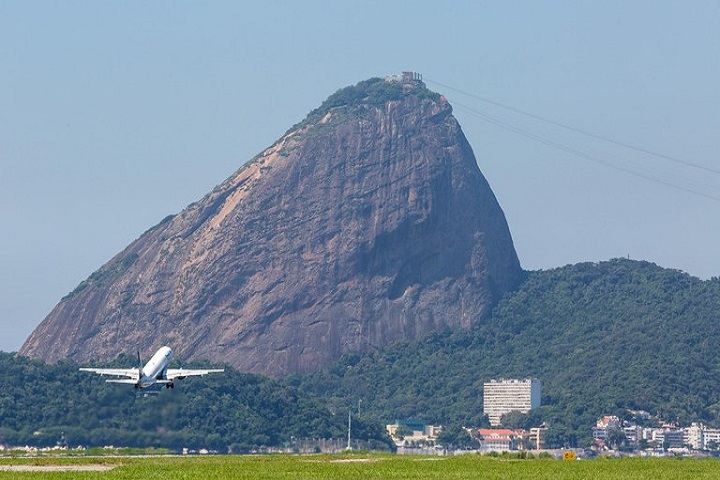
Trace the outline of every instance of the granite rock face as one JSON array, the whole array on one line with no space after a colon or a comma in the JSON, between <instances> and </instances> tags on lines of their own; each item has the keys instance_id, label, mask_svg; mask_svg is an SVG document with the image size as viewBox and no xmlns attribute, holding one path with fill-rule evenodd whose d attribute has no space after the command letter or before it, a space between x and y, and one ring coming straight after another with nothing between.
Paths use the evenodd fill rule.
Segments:
<instances>
[{"instance_id":1,"label":"granite rock face","mask_svg":"<svg viewBox=\"0 0 720 480\"><path fill-rule=\"evenodd\" d=\"M53 361L68 358L81 362L110 359L139 350L148 356L163 343L172 346L181 358L223 361L243 371L277 376L319 369L346 352L367 352L397 340L413 339L443 328L468 328L481 321L502 294L518 285L523 275L503 212L482 173L448 102L416 81L406 83L374 79L335 93L318 109L202 199L147 231L64 298L27 339L19 354Z\"/></svg>"}]
</instances>

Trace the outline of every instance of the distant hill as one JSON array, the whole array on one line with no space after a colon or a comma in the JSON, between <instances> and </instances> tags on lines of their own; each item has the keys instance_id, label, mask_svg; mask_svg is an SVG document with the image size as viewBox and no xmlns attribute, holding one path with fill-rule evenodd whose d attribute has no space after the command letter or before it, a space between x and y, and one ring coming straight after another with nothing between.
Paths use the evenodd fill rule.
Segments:
<instances>
[{"instance_id":1,"label":"distant hill","mask_svg":"<svg viewBox=\"0 0 720 480\"><path fill-rule=\"evenodd\" d=\"M125 352L150 352L167 343L190 359L207 359L231 364L241 370L277 376L317 370L345 353L374 351L393 341L415 339L444 328L468 328L484 319L503 294L519 285L523 275L503 212L482 173L448 102L412 75L407 78L371 79L336 92L269 148L263 151L202 199L147 231L68 294L33 332L20 350L20 354L51 361L69 358L78 361L109 360Z\"/></svg>"},{"instance_id":2,"label":"distant hill","mask_svg":"<svg viewBox=\"0 0 720 480\"><path fill-rule=\"evenodd\" d=\"M482 384L489 379L537 377L543 381L543 407L533 414L532 422L546 421L553 426L554 441L561 445L589 442L590 427L601 414L627 415L627 409L644 409L671 421L698 421L720 426L720 362L716 353L720 350L720 279L702 281L681 272L662 268L650 263L620 259L598 263L583 263L545 271L532 272L518 290L505 296L488 319L469 331L434 333L417 342L395 344L369 355L349 355L322 372L292 379L301 389L314 392L338 402L361 402L366 413L382 419L416 417L443 424L478 425L482 423Z\"/></svg>"}]
</instances>

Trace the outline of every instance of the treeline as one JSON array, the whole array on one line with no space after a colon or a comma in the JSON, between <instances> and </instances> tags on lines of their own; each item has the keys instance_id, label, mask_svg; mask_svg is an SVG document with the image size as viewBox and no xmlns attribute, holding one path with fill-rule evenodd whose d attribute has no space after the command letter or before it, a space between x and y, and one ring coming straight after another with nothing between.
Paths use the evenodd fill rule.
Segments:
<instances>
[{"instance_id":1,"label":"treeline","mask_svg":"<svg viewBox=\"0 0 720 480\"><path fill-rule=\"evenodd\" d=\"M223 375L191 378L176 383L176 388L149 395L125 385L106 384L103 379L92 374L79 372L76 364L67 361L52 365L0 352L0 444L17 446L28 445L42 447L52 446L64 441L70 446L100 446L111 445L127 447L204 448L221 451L245 452L260 447L282 447L290 444L292 438L344 438L347 434L347 409L329 408L325 402L313 398L282 382L255 375L241 374L229 367ZM379 448L388 448L388 439L382 430L357 418L352 428L355 438L368 440ZM117 360L116 365L135 365L135 361L130 356Z\"/></svg>"}]
</instances>

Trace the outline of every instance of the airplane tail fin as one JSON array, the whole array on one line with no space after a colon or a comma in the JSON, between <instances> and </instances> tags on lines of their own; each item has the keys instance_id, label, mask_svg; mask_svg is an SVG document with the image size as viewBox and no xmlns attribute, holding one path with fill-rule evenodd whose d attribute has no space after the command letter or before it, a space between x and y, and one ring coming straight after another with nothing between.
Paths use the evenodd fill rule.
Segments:
<instances>
[{"instance_id":1,"label":"airplane tail fin","mask_svg":"<svg viewBox=\"0 0 720 480\"><path fill-rule=\"evenodd\" d=\"M139 383L142 377L142 369L143 367L141 359L139 349L137 352L137 356L138 364L137 362L138 368L138 375L137 380Z\"/></svg>"}]
</instances>

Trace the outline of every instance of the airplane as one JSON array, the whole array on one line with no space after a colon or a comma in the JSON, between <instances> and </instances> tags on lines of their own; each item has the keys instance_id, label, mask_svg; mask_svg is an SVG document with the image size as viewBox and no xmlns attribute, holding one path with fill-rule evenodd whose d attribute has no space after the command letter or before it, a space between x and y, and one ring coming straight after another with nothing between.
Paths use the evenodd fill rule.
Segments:
<instances>
[{"instance_id":1,"label":"airplane","mask_svg":"<svg viewBox=\"0 0 720 480\"><path fill-rule=\"evenodd\" d=\"M96 373L102 375L112 375L125 378L106 379L107 383L133 384L136 390L164 384L166 388L174 388L174 380L181 380L189 376L200 376L212 373L222 373L225 369L168 369L167 366L174 356L171 348L167 346L163 346L158 350L144 366L140 367L140 356L138 351L138 367L129 369L115 368L79 368L80 371Z\"/></svg>"}]
</instances>

